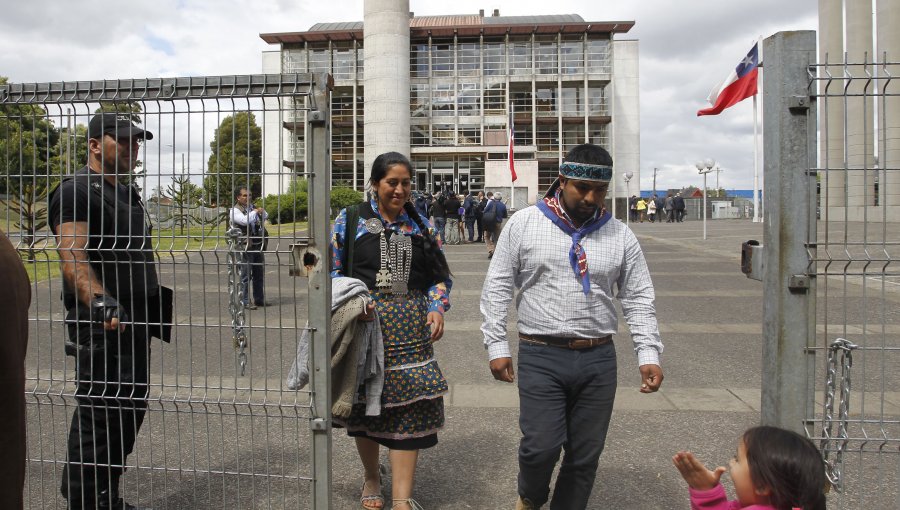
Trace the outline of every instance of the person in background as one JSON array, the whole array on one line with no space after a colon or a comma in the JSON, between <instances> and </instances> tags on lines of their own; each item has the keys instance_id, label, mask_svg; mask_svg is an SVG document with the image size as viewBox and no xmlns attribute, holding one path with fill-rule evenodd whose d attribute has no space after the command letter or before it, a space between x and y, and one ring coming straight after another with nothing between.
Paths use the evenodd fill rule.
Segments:
<instances>
[{"instance_id":1,"label":"person in background","mask_svg":"<svg viewBox=\"0 0 900 510\"><path fill-rule=\"evenodd\" d=\"M643 223L644 221L647 207L647 203L643 197L639 197L637 201L636 206L637 213L639 217L640 222Z\"/></svg>"},{"instance_id":2,"label":"person in background","mask_svg":"<svg viewBox=\"0 0 900 510\"><path fill-rule=\"evenodd\" d=\"M265 265L264 252L266 240L264 223L269 216L262 207L255 207L251 202L251 195L246 187L240 187L235 192L235 203L230 212L230 225L241 230L245 241L245 248L242 254L243 266L241 273L241 283L244 307L252 310L260 306L265 307L271 304L265 300L264 278L265 274ZM252 279L253 301L250 301L250 283Z\"/></svg>"},{"instance_id":3,"label":"person in background","mask_svg":"<svg viewBox=\"0 0 900 510\"><path fill-rule=\"evenodd\" d=\"M478 191L476 199L476 224L478 236L475 242L480 243L484 242L484 223L483 213L488 201L488 200L483 191Z\"/></svg>"},{"instance_id":4,"label":"person in background","mask_svg":"<svg viewBox=\"0 0 900 510\"><path fill-rule=\"evenodd\" d=\"M653 194L647 202L646 204L647 210L647 215L650 223L654 223L656 219L657 213L657 195Z\"/></svg>"},{"instance_id":5,"label":"person in background","mask_svg":"<svg viewBox=\"0 0 900 510\"><path fill-rule=\"evenodd\" d=\"M460 218L458 226L460 243L465 243L467 242L465 234L465 209L463 204L465 200L466 196L462 194L458 194L457 198L460 204L458 211Z\"/></svg>"},{"instance_id":6,"label":"person in background","mask_svg":"<svg viewBox=\"0 0 900 510\"><path fill-rule=\"evenodd\" d=\"M446 244L457 245L460 243L460 237L459 228L461 219L459 210L461 205L456 193L450 193L443 204L446 217Z\"/></svg>"},{"instance_id":7,"label":"person in background","mask_svg":"<svg viewBox=\"0 0 900 510\"><path fill-rule=\"evenodd\" d=\"M433 219L435 229L439 238L442 243L446 241L445 232L447 217L445 205L446 198L442 192L438 192L434 197L430 205L431 214Z\"/></svg>"},{"instance_id":8,"label":"person in background","mask_svg":"<svg viewBox=\"0 0 900 510\"><path fill-rule=\"evenodd\" d=\"M470 243L475 242L475 226L477 222L477 200L474 192L470 192L465 198L463 203L465 226L468 232L468 237L467 241Z\"/></svg>"}]
</instances>

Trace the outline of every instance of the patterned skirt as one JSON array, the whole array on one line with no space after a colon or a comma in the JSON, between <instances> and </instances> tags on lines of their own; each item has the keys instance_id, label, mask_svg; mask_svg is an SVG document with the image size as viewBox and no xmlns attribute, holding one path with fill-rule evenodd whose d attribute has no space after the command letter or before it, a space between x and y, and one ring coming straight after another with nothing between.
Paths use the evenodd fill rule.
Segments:
<instances>
[{"instance_id":1,"label":"patterned skirt","mask_svg":"<svg viewBox=\"0 0 900 510\"><path fill-rule=\"evenodd\" d=\"M383 329L385 376L381 405L381 414L377 416L365 416L365 402L354 405L350 416L345 419L334 418L335 425L346 428L350 436L367 437L392 449L413 449L426 448L435 444L437 431L444 425L443 395L449 390L447 384L434 357L433 347L430 341L430 327L426 324L428 305L427 295L420 291L409 291L406 301L399 303L394 301L392 295L370 291Z\"/></svg>"}]
</instances>

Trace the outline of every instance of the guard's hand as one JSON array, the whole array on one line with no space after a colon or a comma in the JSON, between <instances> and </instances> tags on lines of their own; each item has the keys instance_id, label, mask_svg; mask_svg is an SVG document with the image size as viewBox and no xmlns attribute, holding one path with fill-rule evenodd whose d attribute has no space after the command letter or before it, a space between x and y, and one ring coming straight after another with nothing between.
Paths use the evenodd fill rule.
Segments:
<instances>
[{"instance_id":1,"label":"guard's hand","mask_svg":"<svg viewBox=\"0 0 900 510\"><path fill-rule=\"evenodd\" d=\"M430 338L431 342L435 342L441 339L444 331L444 321L443 316L440 312L428 312L426 324L430 326L431 330L431 334Z\"/></svg>"},{"instance_id":2,"label":"guard's hand","mask_svg":"<svg viewBox=\"0 0 900 510\"><path fill-rule=\"evenodd\" d=\"M357 316L357 320L367 322L373 321L375 318L375 306L373 302L368 302L365 307L364 311L361 314Z\"/></svg>"},{"instance_id":3,"label":"guard's hand","mask_svg":"<svg viewBox=\"0 0 900 510\"><path fill-rule=\"evenodd\" d=\"M511 357L500 357L502 358L497 358L490 361L490 369L495 379L501 381L512 383L515 379L515 374Z\"/></svg>"},{"instance_id":4,"label":"guard's hand","mask_svg":"<svg viewBox=\"0 0 900 510\"><path fill-rule=\"evenodd\" d=\"M258 207L257 206L256 211L258 215L261 215L266 212L265 211L262 207Z\"/></svg>"},{"instance_id":5,"label":"guard's hand","mask_svg":"<svg viewBox=\"0 0 900 510\"><path fill-rule=\"evenodd\" d=\"M728 469L721 466L712 471L708 469L690 452L680 451L673 458L673 463L679 471L684 479L690 487L696 490L708 490L714 488L719 482L721 477Z\"/></svg>"},{"instance_id":6,"label":"guard's hand","mask_svg":"<svg viewBox=\"0 0 900 510\"><path fill-rule=\"evenodd\" d=\"M114 330L124 331L125 327L124 323L129 320L126 312L116 300L110 296L104 295L96 295L91 302L91 317L93 322L98 323L102 323L105 330L113 331Z\"/></svg>"},{"instance_id":7,"label":"guard's hand","mask_svg":"<svg viewBox=\"0 0 900 510\"><path fill-rule=\"evenodd\" d=\"M640 392L645 393L652 393L658 391L662 383L664 377L661 367L658 365L649 364L640 366L639 370L640 370L642 381Z\"/></svg>"}]
</instances>

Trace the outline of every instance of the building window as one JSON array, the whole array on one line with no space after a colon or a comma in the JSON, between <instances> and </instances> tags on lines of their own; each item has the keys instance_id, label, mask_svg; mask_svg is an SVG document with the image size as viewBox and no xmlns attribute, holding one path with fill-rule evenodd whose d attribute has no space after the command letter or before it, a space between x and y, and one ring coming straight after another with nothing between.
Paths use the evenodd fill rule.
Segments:
<instances>
[{"instance_id":1,"label":"building window","mask_svg":"<svg viewBox=\"0 0 900 510\"><path fill-rule=\"evenodd\" d=\"M364 50L362 46L358 44L356 54L356 76L359 81L364 80Z\"/></svg>"},{"instance_id":2,"label":"building window","mask_svg":"<svg viewBox=\"0 0 900 510\"><path fill-rule=\"evenodd\" d=\"M303 49L291 49L282 52L282 73L307 73L307 68L306 51Z\"/></svg>"},{"instance_id":3,"label":"building window","mask_svg":"<svg viewBox=\"0 0 900 510\"><path fill-rule=\"evenodd\" d=\"M352 126L348 127L338 127L334 126L332 129L332 160L338 162L352 162L355 158L355 153L353 131Z\"/></svg>"},{"instance_id":4,"label":"building window","mask_svg":"<svg viewBox=\"0 0 900 510\"><path fill-rule=\"evenodd\" d=\"M563 117L583 117L584 113L584 88L580 86L565 86L559 90L559 108Z\"/></svg>"},{"instance_id":5,"label":"building window","mask_svg":"<svg viewBox=\"0 0 900 510\"><path fill-rule=\"evenodd\" d=\"M565 125L563 129L563 143L562 152L566 153L577 145L585 143L586 139L584 125L582 124L577 124L575 125Z\"/></svg>"},{"instance_id":6,"label":"building window","mask_svg":"<svg viewBox=\"0 0 900 510\"><path fill-rule=\"evenodd\" d=\"M432 130L431 146L453 146L456 140L454 125L450 124L434 124Z\"/></svg>"},{"instance_id":7,"label":"building window","mask_svg":"<svg viewBox=\"0 0 900 510\"><path fill-rule=\"evenodd\" d=\"M531 122L517 123L514 124L515 128L515 146L529 146L534 144L533 135L533 131ZM505 135L503 140L506 140Z\"/></svg>"},{"instance_id":8,"label":"building window","mask_svg":"<svg viewBox=\"0 0 900 510\"><path fill-rule=\"evenodd\" d=\"M288 160L294 162L305 161L305 140L303 128L293 131L291 134L288 145Z\"/></svg>"},{"instance_id":9,"label":"building window","mask_svg":"<svg viewBox=\"0 0 900 510\"><path fill-rule=\"evenodd\" d=\"M589 116L608 116L608 104L605 92L605 88L600 86L588 86L588 112Z\"/></svg>"},{"instance_id":10,"label":"building window","mask_svg":"<svg viewBox=\"0 0 900 510\"><path fill-rule=\"evenodd\" d=\"M589 142L608 149L609 147L608 125L589 125Z\"/></svg>"},{"instance_id":11,"label":"building window","mask_svg":"<svg viewBox=\"0 0 900 510\"><path fill-rule=\"evenodd\" d=\"M453 51L454 45L451 43L433 43L431 48L432 50L432 59L431 63L432 67L431 76L452 76L454 72L454 58Z\"/></svg>"},{"instance_id":12,"label":"building window","mask_svg":"<svg viewBox=\"0 0 900 510\"><path fill-rule=\"evenodd\" d=\"M510 84L510 101L514 109L514 114L532 114L532 100L531 83L518 84Z\"/></svg>"},{"instance_id":13,"label":"building window","mask_svg":"<svg viewBox=\"0 0 900 510\"><path fill-rule=\"evenodd\" d=\"M581 38L575 39L566 38L562 41L560 46L561 68L561 74L579 74L584 72L584 46Z\"/></svg>"},{"instance_id":14,"label":"building window","mask_svg":"<svg viewBox=\"0 0 900 510\"><path fill-rule=\"evenodd\" d=\"M434 84L433 87L431 105L432 117L439 117L454 116L456 112L455 84Z\"/></svg>"},{"instance_id":15,"label":"building window","mask_svg":"<svg viewBox=\"0 0 900 510\"><path fill-rule=\"evenodd\" d=\"M557 74L558 70L557 39L555 36L543 36L535 39L535 66L536 74Z\"/></svg>"},{"instance_id":16,"label":"building window","mask_svg":"<svg viewBox=\"0 0 900 510\"><path fill-rule=\"evenodd\" d=\"M477 41L471 42L467 42L459 41L457 45L457 59L458 63L457 72L457 76L477 76L481 65L480 58L480 45Z\"/></svg>"},{"instance_id":17,"label":"building window","mask_svg":"<svg viewBox=\"0 0 900 510\"><path fill-rule=\"evenodd\" d=\"M505 75L505 46L503 42L485 42L483 46L483 71L484 75L490 76Z\"/></svg>"},{"instance_id":18,"label":"building window","mask_svg":"<svg viewBox=\"0 0 900 510\"><path fill-rule=\"evenodd\" d=\"M428 84L422 83L412 83L410 86L410 114L412 118L427 118L430 108L430 89Z\"/></svg>"},{"instance_id":19,"label":"building window","mask_svg":"<svg viewBox=\"0 0 900 510\"><path fill-rule=\"evenodd\" d=\"M480 126L476 125L460 125L458 131L458 145L463 146L481 146L481 135Z\"/></svg>"},{"instance_id":20,"label":"building window","mask_svg":"<svg viewBox=\"0 0 900 510\"><path fill-rule=\"evenodd\" d=\"M331 72L331 66L329 48L318 46L320 47L310 48L309 55L309 72L314 73Z\"/></svg>"},{"instance_id":21,"label":"building window","mask_svg":"<svg viewBox=\"0 0 900 510\"><path fill-rule=\"evenodd\" d=\"M335 80L352 80L354 77L354 67L355 53L351 43L343 42L335 43L333 50L333 75Z\"/></svg>"},{"instance_id":22,"label":"building window","mask_svg":"<svg viewBox=\"0 0 900 510\"><path fill-rule=\"evenodd\" d=\"M531 44L530 39L513 39L511 38L508 45L509 59L509 75L528 75L532 73L532 65Z\"/></svg>"},{"instance_id":23,"label":"building window","mask_svg":"<svg viewBox=\"0 0 900 510\"><path fill-rule=\"evenodd\" d=\"M429 134L429 127L427 123L411 123L410 128L410 142L412 147L425 147L429 146L430 137Z\"/></svg>"},{"instance_id":24,"label":"building window","mask_svg":"<svg viewBox=\"0 0 900 510\"><path fill-rule=\"evenodd\" d=\"M559 149L559 132L556 124L537 124L536 141L538 151L548 152L552 151L556 153Z\"/></svg>"},{"instance_id":25,"label":"building window","mask_svg":"<svg viewBox=\"0 0 900 510\"><path fill-rule=\"evenodd\" d=\"M477 116L481 115L481 92L478 83L459 83L458 104L458 116Z\"/></svg>"},{"instance_id":26,"label":"building window","mask_svg":"<svg viewBox=\"0 0 900 510\"><path fill-rule=\"evenodd\" d=\"M497 83L486 85L484 96L484 115L505 115L507 112L507 108L506 87L505 83Z\"/></svg>"},{"instance_id":27,"label":"building window","mask_svg":"<svg viewBox=\"0 0 900 510\"><path fill-rule=\"evenodd\" d=\"M594 39L587 42L587 67L589 72L610 74L610 56L609 47L610 43L608 39Z\"/></svg>"},{"instance_id":28,"label":"building window","mask_svg":"<svg viewBox=\"0 0 900 510\"><path fill-rule=\"evenodd\" d=\"M536 88L535 102L536 116L557 116L557 107L556 88L553 87Z\"/></svg>"},{"instance_id":29,"label":"building window","mask_svg":"<svg viewBox=\"0 0 900 510\"><path fill-rule=\"evenodd\" d=\"M411 46L410 57L410 73L411 77L428 77L428 46L424 43L419 44L414 44Z\"/></svg>"},{"instance_id":30,"label":"building window","mask_svg":"<svg viewBox=\"0 0 900 510\"><path fill-rule=\"evenodd\" d=\"M352 91L348 90L344 90L340 91L336 90L332 96L332 118L334 122L352 122L354 109ZM346 89L350 87L343 87Z\"/></svg>"}]
</instances>

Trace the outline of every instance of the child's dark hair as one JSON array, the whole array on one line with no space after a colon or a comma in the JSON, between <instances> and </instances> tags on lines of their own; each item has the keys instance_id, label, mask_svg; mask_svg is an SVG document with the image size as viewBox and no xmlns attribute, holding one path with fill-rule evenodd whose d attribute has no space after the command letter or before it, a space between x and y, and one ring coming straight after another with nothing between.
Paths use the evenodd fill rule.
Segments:
<instances>
[{"instance_id":1,"label":"child's dark hair","mask_svg":"<svg viewBox=\"0 0 900 510\"><path fill-rule=\"evenodd\" d=\"M424 249L428 259L427 263L431 269L432 275L436 282L443 282L451 275L446 257L438 248L436 239L429 232L419 213L412 202L406 201L403 206L405 211L418 226L425 241ZM409 171L410 179L414 177L412 165L409 159L399 152L389 152L378 155L373 162L369 182L373 190L377 187L378 183L383 179L391 167L397 165L403 166Z\"/></svg>"},{"instance_id":2,"label":"child's dark hair","mask_svg":"<svg viewBox=\"0 0 900 510\"><path fill-rule=\"evenodd\" d=\"M779 510L789 510L800 507L804 510L824 510L826 506L825 490L826 480L823 460L816 446L807 438L794 432L772 426L760 426L749 429L744 433L743 438L750 475L754 485L759 488L767 488L771 491L769 504Z\"/></svg>"}]
</instances>

